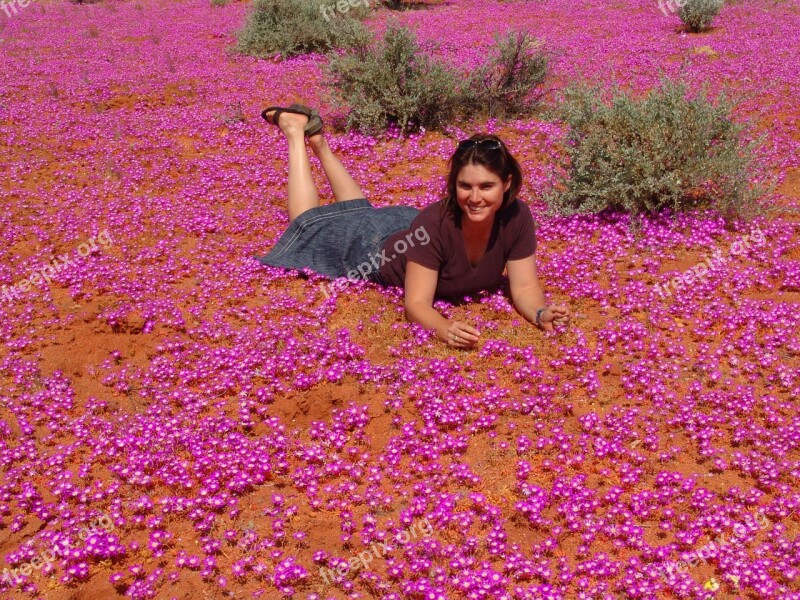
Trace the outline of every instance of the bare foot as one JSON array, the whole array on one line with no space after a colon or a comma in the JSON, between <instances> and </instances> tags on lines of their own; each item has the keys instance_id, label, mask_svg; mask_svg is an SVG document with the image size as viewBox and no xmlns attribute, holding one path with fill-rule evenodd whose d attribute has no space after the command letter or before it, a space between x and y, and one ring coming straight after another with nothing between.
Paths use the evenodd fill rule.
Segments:
<instances>
[{"instance_id":1,"label":"bare foot","mask_svg":"<svg viewBox=\"0 0 800 600\"><path fill-rule=\"evenodd\" d=\"M310 119L307 116L300 114L285 112L280 114L277 125L287 137L299 134L304 136L304 128ZM270 111L267 115L271 122L275 111Z\"/></svg>"},{"instance_id":2,"label":"bare foot","mask_svg":"<svg viewBox=\"0 0 800 600\"><path fill-rule=\"evenodd\" d=\"M322 131L318 132L318 133L308 137L308 143L312 150L317 154L328 144L324 136Z\"/></svg>"}]
</instances>

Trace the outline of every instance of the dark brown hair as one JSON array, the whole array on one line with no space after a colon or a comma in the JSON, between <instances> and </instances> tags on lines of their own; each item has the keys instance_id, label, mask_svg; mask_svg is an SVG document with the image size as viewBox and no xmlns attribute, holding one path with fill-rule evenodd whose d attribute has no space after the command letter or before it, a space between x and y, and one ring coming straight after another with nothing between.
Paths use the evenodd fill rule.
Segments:
<instances>
[{"instance_id":1,"label":"dark brown hair","mask_svg":"<svg viewBox=\"0 0 800 600\"><path fill-rule=\"evenodd\" d=\"M499 215L517 196L522 186L522 171L519 164L499 137L491 134L475 134L469 139L478 142L485 140L492 140L501 144L499 149L490 150L477 145L463 150L457 149L448 161L449 171L446 182L446 196L443 201L443 213L450 211L454 216L460 213L456 199L456 189L458 177L463 167L470 164L484 167L499 177L504 185L510 176L511 182L509 188L504 194L502 204L498 211Z\"/></svg>"}]
</instances>

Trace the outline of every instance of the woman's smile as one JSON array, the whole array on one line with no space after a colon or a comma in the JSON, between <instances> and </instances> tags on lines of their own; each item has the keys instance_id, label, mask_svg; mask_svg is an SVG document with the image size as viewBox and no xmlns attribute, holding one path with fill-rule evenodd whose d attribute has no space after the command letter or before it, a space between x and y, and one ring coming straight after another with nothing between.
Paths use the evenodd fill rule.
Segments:
<instances>
[{"instance_id":1,"label":"woman's smile","mask_svg":"<svg viewBox=\"0 0 800 600\"><path fill-rule=\"evenodd\" d=\"M457 180L456 193L456 199L459 206L470 222L486 224L487 225L493 221L494 215L502 205L504 193L510 185L510 181L504 185L501 179L494 173L481 165L467 164L462 169Z\"/></svg>"}]
</instances>

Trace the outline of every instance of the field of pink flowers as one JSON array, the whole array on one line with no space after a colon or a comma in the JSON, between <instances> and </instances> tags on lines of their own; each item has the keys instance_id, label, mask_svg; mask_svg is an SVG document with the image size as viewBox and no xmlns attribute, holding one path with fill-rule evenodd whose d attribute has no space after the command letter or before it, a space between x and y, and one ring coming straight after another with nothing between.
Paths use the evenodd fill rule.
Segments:
<instances>
[{"instance_id":1,"label":"field of pink flowers","mask_svg":"<svg viewBox=\"0 0 800 600\"><path fill-rule=\"evenodd\" d=\"M550 299L569 304L575 316L570 327L546 334L519 320L501 292L440 310L478 324L484 340L474 352L452 351L403 317L401 293L358 282L327 296L320 279L263 267L252 256L267 253L287 225L285 143L257 114L265 105L305 101L335 120L318 55L261 61L229 52L250 3L214 7L206 0L110 0L88 5L39 0L0 18L0 287L0 598L91 599L251 598L522 599L800 598L800 233L797 219L800 194L800 1L753 0L728 3L709 33L687 34L651 0L452 1L397 17L416 28L426 48L468 67L484 53L494 31L526 27L555 52L551 99L560 86L585 78L644 92L664 74L741 93L737 116L767 136L763 154L779 179L774 216L728 227L711 213L649 218L635 234L624 216L547 218L540 193L553 183L563 131L544 119L463 124L448 132L379 139L338 132L329 137L374 204L425 205L440 198L446 162L457 140L479 129L500 133L520 159L527 179L523 194L539 223L538 269ZM676 290L669 282L703 263L709 273ZM382 31L390 11L374 9L368 26Z\"/></svg>"}]
</instances>

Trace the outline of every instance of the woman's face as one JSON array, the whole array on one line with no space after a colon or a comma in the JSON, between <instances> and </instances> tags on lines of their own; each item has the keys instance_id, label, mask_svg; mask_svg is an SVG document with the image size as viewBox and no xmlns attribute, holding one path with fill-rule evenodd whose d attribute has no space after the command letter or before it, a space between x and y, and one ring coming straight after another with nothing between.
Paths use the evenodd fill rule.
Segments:
<instances>
[{"instance_id":1,"label":"woman's face","mask_svg":"<svg viewBox=\"0 0 800 600\"><path fill-rule=\"evenodd\" d=\"M493 222L494 216L502 204L504 192L509 189L511 182L510 176L504 184L498 175L480 165L468 164L461 169L456 184L456 199L459 206L466 219L475 224L489 225Z\"/></svg>"}]
</instances>

